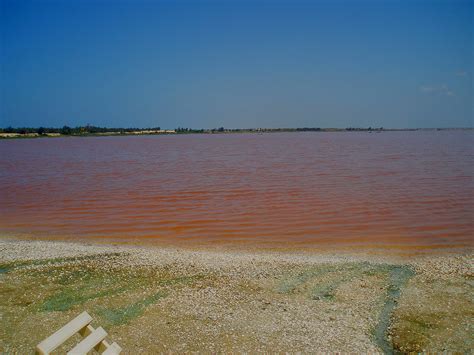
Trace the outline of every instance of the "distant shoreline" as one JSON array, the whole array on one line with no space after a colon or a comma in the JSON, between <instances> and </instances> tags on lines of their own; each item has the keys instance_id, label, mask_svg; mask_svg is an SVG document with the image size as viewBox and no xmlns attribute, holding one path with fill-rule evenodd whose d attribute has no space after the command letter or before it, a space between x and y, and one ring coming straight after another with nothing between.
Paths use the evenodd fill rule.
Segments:
<instances>
[{"instance_id":1,"label":"distant shoreline","mask_svg":"<svg viewBox=\"0 0 474 355\"><path fill-rule=\"evenodd\" d=\"M205 134L228 134L251 133L255 134L293 132L364 132L371 133L394 132L433 131L472 131L474 128L392 128L374 128L370 127L366 128L313 128L309 127L297 128L259 128L237 129L216 128L212 129L201 129L181 128L165 130L158 128L147 128L143 129L135 128L112 128L88 126L72 128L65 126L62 128L45 128L41 127L37 128L0 128L0 139L50 138L65 137L82 137L125 136L158 135Z\"/></svg>"}]
</instances>

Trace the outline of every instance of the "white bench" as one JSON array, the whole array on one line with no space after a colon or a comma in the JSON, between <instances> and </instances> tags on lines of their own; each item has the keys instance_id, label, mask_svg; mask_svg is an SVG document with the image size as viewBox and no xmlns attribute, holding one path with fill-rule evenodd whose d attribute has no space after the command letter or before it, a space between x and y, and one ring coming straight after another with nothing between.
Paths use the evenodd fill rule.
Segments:
<instances>
[{"instance_id":1,"label":"white bench","mask_svg":"<svg viewBox=\"0 0 474 355\"><path fill-rule=\"evenodd\" d=\"M71 355L83 355L94 349L100 353L107 355L119 354L123 349L115 342L111 344L106 341L107 332L101 327L95 329L90 325L92 318L87 312L83 312L49 337L36 346L36 354L41 355L47 355L56 349L76 333L78 333L85 338L66 354Z\"/></svg>"}]
</instances>

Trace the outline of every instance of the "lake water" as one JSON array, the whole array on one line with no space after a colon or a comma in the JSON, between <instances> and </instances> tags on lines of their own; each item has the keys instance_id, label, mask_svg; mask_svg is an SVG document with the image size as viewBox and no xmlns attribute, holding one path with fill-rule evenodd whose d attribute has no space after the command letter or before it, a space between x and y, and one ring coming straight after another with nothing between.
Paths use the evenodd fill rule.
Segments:
<instances>
[{"instance_id":1,"label":"lake water","mask_svg":"<svg viewBox=\"0 0 474 355\"><path fill-rule=\"evenodd\" d=\"M294 246L307 245L383 246L397 248L435 248L473 246L474 222L473 146L474 132L470 131L373 132L240 134L62 138L7 140L0 141L0 234L5 235L25 235L72 238L110 238L114 240L140 241L247 243Z\"/></svg>"}]
</instances>

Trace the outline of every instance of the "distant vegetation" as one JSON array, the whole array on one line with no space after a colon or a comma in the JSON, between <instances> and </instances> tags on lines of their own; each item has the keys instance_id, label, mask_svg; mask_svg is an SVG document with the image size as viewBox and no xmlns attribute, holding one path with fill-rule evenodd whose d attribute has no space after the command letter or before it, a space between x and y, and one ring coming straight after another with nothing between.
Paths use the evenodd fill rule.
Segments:
<instances>
[{"instance_id":1,"label":"distant vegetation","mask_svg":"<svg viewBox=\"0 0 474 355\"><path fill-rule=\"evenodd\" d=\"M125 133L129 132L152 131L159 131L162 129L160 127L150 128L117 128L101 127L86 125L88 126L79 126L75 127L63 126L62 128L44 127L40 127L36 128L32 127L20 127L16 128L10 127L4 128L0 128L0 133L6 133L29 134L35 133L39 135L45 135L49 133L53 133L64 135L80 135L87 134L110 133Z\"/></svg>"},{"instance_id":2,"label":"distant vegetation","mask_svg":"<svg viewBox=\"0 0 474 355\"><path fill-rule=\"evenodd\" d=\"M352 128L340 129L312 127L294 128L260 128L238 129L228 129L223 127L208 129L196 129L179 127L173 130L163 130L159 127L147 128L123 128L101 127L88 125L75 127L63 126L62 128L52 127L14 127L0 128L0 133L8 134L33 135L41 136L46 135L71 135L76 136L80 135L123 134L149 134L172 133L180 134L201 133L231 133L254 132L308 132L331 131L371 131L372 127L366 128ZM377 128L376 130L383 130L383 128Z\"/></svg>"},{"instance_id":3,"label":"distant vegetation","mask_svg":"<svg viewBox=\"0 0 474 355\"><path fill-rule=\"evenodd\" d=\"M397 131L434 130L445 130L440 128L434 129L385 129L381 127L374 128L370 127L366 128L355 127L341 128L325 128L313 127L291 128L259 128L237 129L231 129L222 127L209 129L199 129L179 127L175 129L168 130L164 130L160 127L144 128L122 128L102 127L88 125L74 127L64 126L60 128L54 127L14 127L0 128L0 138L14 138L29 137L52 136L78 136L101 135L130 135L173 134L194 134L198 133L205 134L234 133L261 133L284 132L339 132L346 131L369 132Z\"/></svg>"}]
</instances>

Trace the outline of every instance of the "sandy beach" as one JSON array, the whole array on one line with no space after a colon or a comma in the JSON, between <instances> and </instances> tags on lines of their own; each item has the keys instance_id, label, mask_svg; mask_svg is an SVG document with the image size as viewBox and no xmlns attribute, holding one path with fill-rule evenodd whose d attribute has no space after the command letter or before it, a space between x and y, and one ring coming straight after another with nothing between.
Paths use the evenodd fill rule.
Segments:
<instances>
[{"instance_id":1,"label":"sandy beach","mask_svg":"<svg viewBox=\"0 0 474 355\"><path fill-rule=\"evenodd\" d=\"M0 330L0 351L4 353L30 353L37 343L85 309L93 316L96 325L102 325L126 353L187 352L266 352L270 351L293 352L344 352L443 351L468 352L473 349L472 321L473 253L405 258L395 255L355 255L331 253L277 252L215 250L209 251L162 247L124 246L71 242L4 239L0 241L0 310L2 326Z\"/></svg>"}]
</instances>

